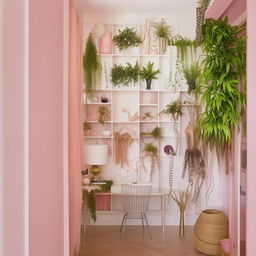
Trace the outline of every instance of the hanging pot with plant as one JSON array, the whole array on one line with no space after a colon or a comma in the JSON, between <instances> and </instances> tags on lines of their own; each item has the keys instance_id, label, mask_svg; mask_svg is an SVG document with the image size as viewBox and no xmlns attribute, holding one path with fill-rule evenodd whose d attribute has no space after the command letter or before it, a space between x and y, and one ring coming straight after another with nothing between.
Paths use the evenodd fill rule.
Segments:
<instances>
[{"instance_id":1,"label":"hanging pot with plant","mask_svg":"<svg viewBox=\"0 0 256 256\"><path fill-rule=\"evenodd\" d=\"M159 69L155 70L153 70L154 63L149 61L147 65L146 66L145 68L144 66L140 72L140 77L141 79L146 81L146 89L149 90L151 89L151 84L153 79L157 79L157 77L156 75L160 73L160 71Z\"/></svg>"}]
</instances>

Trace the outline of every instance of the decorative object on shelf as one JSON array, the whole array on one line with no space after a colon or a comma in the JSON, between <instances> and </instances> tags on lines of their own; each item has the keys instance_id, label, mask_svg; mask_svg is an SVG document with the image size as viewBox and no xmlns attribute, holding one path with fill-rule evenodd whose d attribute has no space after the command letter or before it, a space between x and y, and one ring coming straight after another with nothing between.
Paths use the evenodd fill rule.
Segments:
<instances>
[{"instance_id":1,"label":"decorative object on shelf","mask_svg":"<svg viewBox=\"0 0 256 256\"><path fill-rule=\"evenodd\" d=\"M142 117L142 120L145 121L149 120L154 118L154 117L151 112L147 111L149 112L145 112Z\"/></svg>"},{"instance_id":2,"label":"decorative object on shelf","mask_svg":"<svg viewBox=\"0 0 256 256\"><path fill-rule=\"evenodd\" d=\"M118 32L119 34L114 36L113 39L114 44L117 46L120 51L126 50L127 48L131 47L135 47L139 46L140 43L142 43L142 41L137 32L135 29L136 28L130 28L126 27L124 30L120 30L119 28Z\"/></svg>"},{"instance_id":3,"label":"decorative object on shelf","mask_svg":"<svg viewBox=\"0 0 256 256\"><path fill-rule=\"evenodd\" d=\"M110 111L108 107L104 106L99 106L98 110L97 111L99 115L98 117L98 121L100 124L104 124L105 122L109 120L110 116Z\"/></svg>"},{"instance_id":4,"label":"decorative object on shelf","mask_svg":"<svg viewBox=\"0 0 256 256\"><path fill-rule=\"evenodd\" d=\"M171 101L169 104L166 105L165 109L160 112L160 114L164 114L168 116L171 116L173 121L174 121L173 129L174 129L176 137L176 145L175 150L176 154L178 152L179 138L179 132L177 126L177 122L179 118L179 117L183 115L183 113L181 109L181 103L179 99Z\"/></svg>"},{"instance_id":5,"label":"decorative object on shelf","mask_svg":"<svg viewBox=\"0 0 256 256\"><path fill-rule=\"evenodd\" d=\"M158 22L154 25L155 31L155 35L159 40L159 54L165 54L167 49L167 47L170 41L171 36L170 27L163 18L161 21L162 22Z\"/></svg>"},{"instance_id":6,"label":"decorative object on shelf","mask_svg":"<svg viewBox=\"0 0 256 256\"><path fill-rule=\"evenodd\" d=\"M171 192L171 196L176 203L179 208L180 212L180 218L179 231L179 235L180 237L184 237L185 233L184 228L184 215L186 208L187 205L190 197L190 193L189 193L188 189L184 191L179 191L177 192L173 190ZM177 194L178 192L178 196Z\"/></svg>"},{"instance_id":7,"label":"decorative object on shelf","mask_svg":"<svg viewBox=\"0 0 256 256\"><path fill-rule=\"evenodd\" d=\"M109 100L108 99L106 96L101 96L101 102L104 103L108 103Z\"/></svg>"},{"instance_id":8,"label":"decorative object on shelf","mask_svg":"<svg viewBox=\"0 0 256 256\"><path fill-rule=\"evenodd\" d=\"M115 140L115 162L116 164L120 164L122 168L128 165L129 164L128 157L128 150L133 140L131 134L127 133L121 133L117 132L114 134Z\"/></svg>"},{"instance_id":9,"label":"decorative object on shelf","mask_svg":"<svg viewBox=\"0 0 256 256\"><path fill-rule=\"evenodd\" d=\"M133 66L129 63L126 64L126 66L120 65L122 64L116 65L113 66L111 73L111 80L114 86L129 86L129 84L133 83L135 87L135 85L139 80L140 68L138 62L138 60L134 66Z\"/></svg>"},{"instance_id":10,"label":"decorative object on shelf","mask_svg":"<svg viewBox=\"0 0 256 256\"><path fill-rule=\"evenodd\" d=\"M85 170L81 171L82 177L82 185L86 185L90 183L90 179L88 175L88 168Z\"/></svg>"},{"instance_id":11,"label":"decorative object on shelf","mask_svg":"<svg viewBox=\"0 0 256 256\"><path fill-rule=\"evenodd\" d=\"M195 247L198 251L203 253L207 255L219 255L219 250L220 240L228 238L228 220L224 213L218 210L209 209L209 210L202 211L196 222L194 226L194 234L193 238Z\"/></svg>"},{"instance_id":12,"label":"decorative object on shelf","mask_svg":"<svg viewBox=\"0 0 256 256\"><path fill-rule=\"evenodd\" d=\"M158 148L151 142L144 144L143 152L145 153L145 157L150 157L151 166L150 169L150 182L152 182L152 178L153 174L156 170L156 165L159 170L159 161ZM143 162L143 168L145 169L145 166ZM144 161L144 156L142 160L143 161ZM159 182L160 184L160 180L159 178Z\"/></svg>"},{"instance_id":13,"label":"decorative object on shelf","mask_svg":"<svg viewBox=\"0 0 256 256\"><path fill-rule=\"evenodd\" d=\"M140 77L141 79L146 81L147 86L146 89L149 90L151 89L151 83L153 79L157 79L157 76L156 75L160 73L160 70L159 69L155 70L153 70L154 63L149 61L147 65L146 66L145 68L144 66L140 72Z\"/></svg>"},{"instance_id":14,"label":"decorative object on shelf","mask_svg":"<svg viewBox=\"0 0 256 256\"><path fill-rule=\"evenodd\" d=\"M205 111L203 112L199 121L199 127L201 130L203 142L211 149L216 151L219 160L228 160L228 152L232 142L233 129L238 126L245 107L245 103L246 99L245 94L239 87L245 85L245 69L246 62L245 55L246 47L245 42L246 38L238 36L245 29L240 26L232 26L228 24L227 18L215 20L213 19L207 19L204 24L203 29L203 35L202 46L206 56L203 62L202 82L206 85L203 89L202 102L205 103ZM227 164L226 171L230 168ZM224 161L227 163L230 161Z\"/></svg>"},{"instance_id":15,"label":"decorative object on shelf","mask_svg":"<svg viewBox=\"0 0 256 256\"><path fill-rule=\"evenodd\" d=\"M86 136L90 136L91 126L88 122L83 122L83 128L85 137Z\"/></svg>"},{"instance_id":16,"label":"decorative object on shelf","mask_svg":"<svg viewBox=\"0 0 256 256\"><path fill-rule=\"evenodd\" d=\"M148 138L153 137L152 132L142 132L139 134L143 137Z\"/></svg>"},{"instance_id":17,"label":"decorative object on shelf","mask_svg":"<svg viewBox=\"0 0 256 256\"><path fill-rule=\"evenodd\" d=\"M100 22L98 23L93 27L92 32L91 32L95 41L95 43L96 49L100 50L100 45L99 47L100 42L99 41L101 37L105 34L107 30L105 24L104 24Z\"/></svg>"},{"instance_id":18,"label":"decorative object on shelf","mask_svg":"<svg viewBox=\"0 0 256 256\"><path fill-rule=\"evenodd\" d=\"M136 112L136 113L132 115L129 109L123 109L120 111L127 113L128 115L128 120L131 121L135 121L139 119L138 112Z\"/></svg>"},{"instance_id":19,"label":"decorative object on shelf","mask_svg":"<svg viewBox=\"0 0 256 256\"><path fill-rule=\"evenodd\" d=\"M97 74L100 68L100 64L97 57L97 53L95 45L93 41L91 33L90 33L87 40L86 45L85 52L83 58L83 67L84 73L85 91L86 93L89 97L94 92L96 85L97 78Z\"/></svg>"},{"instance_id":20,"label":"decorative object on shelf","mask_svg":"<svg viewBox=\"0 0 256 256\"><path fill-rule=\"evenodd\" d=\"M114 182L111 180L107 180L102 183L104 184L98 184L99 188L89 189L83 189L83 201L87 203L87 206L89 210L91 218L92 218L95 223L97 218L96 211L96 200L95 193L106 192L110 192L111 190L111 188ZM90 187L91 186L87 187L90 188Z\"/></svg>"},{"instance_id":21,"label":"decorative object on shelf","mask_svg":"<svg viewBox=\"0 0 256 256\"><path fill-rule=\"evenodd\" d=\"M172 192L173 184L173 172L174 168L173 164L174 160L173 157L176 153L174 151L173 147L170 145L166 145L164 148L164 152L168 157L169 155L169 169L168 173L169 179L169 185L170 193Z\"/></svg>"},{"instance_id":22,"label":"decorative object on shelf","mask_svg":"<svg viewBox=\"0 0 256 256\"><path fill-rule=\"evenodd\" d=\"M91 165L90 171L93 175L93 181L96 180L94 181L100 180L99 174L100 172L101 171L99 166L107 164L108 156L108 145L100 144L95 144L91 145L85 145L84 148L84 163L88 165Z\"/></svg>"},{"instance_id":23,"label":"decorative object on shelf","mask_svg":"<svg viewBox=\"0 0 256 256\"><path fill-rule=\"evenodd\" d=\"M192 92L197 98L197 96L200 92L199 82L201 74L201 68L198 63L198 62L191 64L191 66L187 67L183 67L183 71L184 77L188 85L188 92L189 96Z\"/></svg>"},{"instance_id":24,"label":"decorative object on shelf","mask_svg":"<svg viewBox=\"0 0 256 256\"><path fill-rule=\"evenodd\" d=\"M106 32L99 40L99 50L100 54L111 54L112 52L112 33L110 32Z\"/></svg>"}]
</instances>

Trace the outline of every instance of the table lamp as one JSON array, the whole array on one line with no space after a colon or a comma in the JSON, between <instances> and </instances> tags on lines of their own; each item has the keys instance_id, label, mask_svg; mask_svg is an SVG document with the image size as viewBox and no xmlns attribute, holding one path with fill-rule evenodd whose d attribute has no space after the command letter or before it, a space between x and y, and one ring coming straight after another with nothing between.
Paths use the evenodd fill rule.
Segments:
<instances>
[{"instance_id":1,"label":"table lamp","mask_svg":"<svg viewBox=\"0 0 256 256\"><path fill-rule=\"evenodd\" d=\"M85 145L84 148L84 163L88 165L91 165L90 171L93 175L93 181L99 181L100 179L99 174L101 170L99 165L103 165L107 164L108 156L108 145L100 144L94 144L92 145Z\"/></svg>"}]
</instances>

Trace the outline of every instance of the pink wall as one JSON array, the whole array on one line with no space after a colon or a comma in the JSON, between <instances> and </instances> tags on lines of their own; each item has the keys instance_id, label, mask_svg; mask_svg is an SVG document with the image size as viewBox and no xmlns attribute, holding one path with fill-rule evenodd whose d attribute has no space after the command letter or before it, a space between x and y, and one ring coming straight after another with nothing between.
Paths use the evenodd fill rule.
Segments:
<instances>
[{"instance_id":1,"label":"pink wall","mask_svg":"<svg viewBox=\"0 0 256 256\"><path fill-rule=\"evenodd\" d=\"M26 252L27 238L26 214L27 202L26 186L27 184L26 176L28 171L27 164L27 150L26 133L25 128L27 123L26 94L28 84L26 78L27 71L26 60L28 52L26 46L26 33L27 29L26 18L27 5L25 0L17 1L1 1L0 6L0 67L0 150L0 246L0 255L10 256L15 255L24 256Z\"/></svg>"},{"instance_id":2,"label":"pink wall","mask_svg":"<svg viewBox=\"0 0 256 256\"><path fill-rule=\"evenodd\" d=\"M30 182L29 192L30 194L30 206L29 210L30 220L29 236L30 244L30 256L64 256L64 223L63 190L63 92L63 35L64 25L63 21L64 5L64 0L34 0L30 1L29 22L30 27L29 36L30 51L29 64L30 71L29 78L29 113L30 117L29 128Z\"/></svg>"},{"instance_id":3,"label":"pink wall","mask_svg":"<svg viewBox=\"0 0 256 256\"><path fill-rule=\"evenodd\" d=\"M255 101L256 93L255 78L256 56L256 39L255 35L256 21L256 17L255 13L256 7L256 0L247 0L247 34L248 38L247 43L247 188L246 201L247 205L246 214L246 256L252 256L256 255L255 229L256 225L256 188L255 184L256 178L255 160L256 144L256 135L255 131L256 123L256 99Z\"/></svg>"}]
</instances>

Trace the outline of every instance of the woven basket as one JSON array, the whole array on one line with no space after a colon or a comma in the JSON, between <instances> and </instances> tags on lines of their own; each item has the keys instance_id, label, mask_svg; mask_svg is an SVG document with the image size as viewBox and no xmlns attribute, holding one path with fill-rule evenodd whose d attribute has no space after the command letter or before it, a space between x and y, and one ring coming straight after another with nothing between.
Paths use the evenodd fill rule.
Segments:
<instances>
[{"instance_id":1,"label":"woven basket","mask_svg":"<svg viewBox=\"0 0 256 256\"><path fill-rule=\"evenodd\" d=\"M219 246L220 240L228 237L228 221L224 213L218 210L204 210L200 215L194 226L194 244L197 250L208 255L219 255Z\"/></svg>"}]
</instances>

